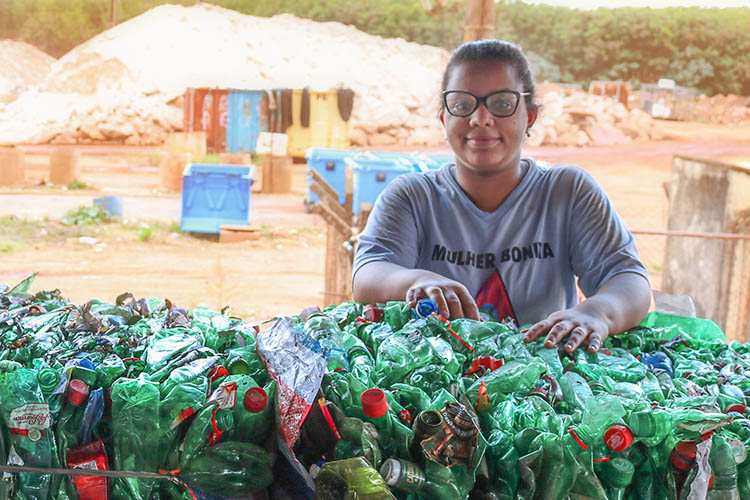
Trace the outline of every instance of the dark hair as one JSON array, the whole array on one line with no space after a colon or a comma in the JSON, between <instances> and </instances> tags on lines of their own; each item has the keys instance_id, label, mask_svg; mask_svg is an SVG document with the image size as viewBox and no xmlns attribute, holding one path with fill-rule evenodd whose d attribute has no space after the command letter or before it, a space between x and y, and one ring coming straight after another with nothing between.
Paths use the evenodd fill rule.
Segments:
<instances>
[{"instance_id":1,"label":"dark hair","mask_svg":"<svg viewBox=\"0 0 750 500\"><path fill-rule=\"evenodd\" d=\"M529 93L525 98L527 108L532 109L538 108L534 101L536 96L535 87L533 76L527 60L519 46L502 40L482 40L462 44L453 52L444 72L440 91L445 91L449 80L454 69L461 64L467 62L497 61L510 63L516 71L524 91ZM441 95L439 106L439 112L443 111L444 103Z\"/></svg>"}]
</instances>

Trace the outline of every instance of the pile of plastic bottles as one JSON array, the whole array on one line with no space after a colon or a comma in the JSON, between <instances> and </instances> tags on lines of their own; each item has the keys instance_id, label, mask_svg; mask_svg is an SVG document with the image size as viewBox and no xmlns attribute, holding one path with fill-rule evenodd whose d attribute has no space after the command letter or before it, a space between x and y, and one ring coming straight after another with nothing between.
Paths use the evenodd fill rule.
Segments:
<instances>
[{"instance_id":1,"label":"pile of plastic bottles","mask_svg":"<svg viewBox=\"0 0 750 500\"><path fill-rule=\"evenodd\" d=\"M30 278L12 289L0 287L0 499L99 499L306 498L290 494L289 469L314 486L314 497L322 500L607 499L750 498L749 422L746 407L750 386L750 348L738 343L727 344L721 331L711 321L650 313L639 327L606 340L599 353L544 348L541 340L526 344L518 328L497 322L440 318L429 301L410 309L404 302L365 305L349 302L278 320L260 331L245 321L201 307L185 311L166 300L140 299L124 294L109 304L94 299L81 306L70 304L58 291L29 294Z\"/></svg>"},{"instance_id":2,"label":"pile of plastic bottles","mask_svg":"<svg viewBox=\"0 0 750 500\"><path fill-rule=\"evenodd\" d=\"M518 329L499 323L461 319L450 322L421 308L411 309L402 302L366 305L345 303L299 319L298 327L328 350L328 370L323 380L321 397L303 425L296 456L317 476L317 499L389 499L607 499L750 498L750 462L747 458L750 430L745 404L750 390L750 349L745 344L727 344L721 330L709 320L650 313L640 327L608 339L599 353L544 348L541 340L526 344Z\"/></svg>"},{"instance_id":3,"label":"pile of plastic bottles","mask_svg":"<svg viewBox=\"0 0 750 500\"><path fill-rule=\"evenodd\" d=\"M272 481L273 455L262 446L273 433L275 385L256 353L255 330L247 323L201 307L187 312L162 299L136 300L127 293L110 305L94 299L79 307L68 303L57 291L28 294L30 279L11 289L0 290L0 465L18 467L4 472L0 487L0 498L31 500L62 499L190 499L201 493L229 497L263 491ZM104 474L39 473L35 468L56 470L75 469L99 471ZM104 471L118 472L109 478ZM160 474L173 480L159 480Z\"/></svg>"}]
</instances>

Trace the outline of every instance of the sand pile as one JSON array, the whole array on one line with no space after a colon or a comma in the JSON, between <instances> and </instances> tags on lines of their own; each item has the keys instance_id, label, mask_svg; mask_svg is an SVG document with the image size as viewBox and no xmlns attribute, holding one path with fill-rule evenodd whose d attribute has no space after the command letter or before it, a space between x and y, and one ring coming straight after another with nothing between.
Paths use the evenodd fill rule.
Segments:
<instances>
[{"instance_id":1,"label":"sand pile","mask_svg":"<svg viewBox=\"0 0 750 500\"><path fill-rule=\"evenodd\" d=\"M41 82L48 74L55 59L49 55L29 44L10 40L1 40L0 45L0 86L0 102L6 103L15 99L17 95L28 88Z\"/></svg>"},{"instance_id":2,"label":"sand pile","mask_svg":"<svg viewBox=\"0 0 750 500\"><path fill-rule=\"evenodd\" d=\"M445 136L435 114L441 76L449 55L446 50L395 39L384 39L338 23L319 23L285 14L269 18L252 17L205 3L189 7L163 5L119 25L78 46L53 64L50 72L41 84L21 94L14 102L0 107L0 143L73 143L112 142L130 144L161 144L169 133L183 129L182 95L187 87L211 87L252 89L309 87L317 91L346 87L356 92L350 127L353 146L418 145L442 145ZM650 137L651 125L647 116L616 107L611 100L555 89L543 92L545 108L531 140L533 144L566 144L577 145L617 142Z\"/></svg>"}]
</instances>

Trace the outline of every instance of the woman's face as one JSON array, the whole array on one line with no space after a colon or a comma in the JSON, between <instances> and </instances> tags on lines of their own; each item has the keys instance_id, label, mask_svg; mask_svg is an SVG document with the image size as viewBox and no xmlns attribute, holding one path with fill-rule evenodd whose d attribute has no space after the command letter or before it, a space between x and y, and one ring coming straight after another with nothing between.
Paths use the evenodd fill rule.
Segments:
<instances>
[{"instance_id":1,"label":"woman's face","mask_svg":"<svg viewBox=\"0 0 750 500\"><path fill-rule=\"evenodd\" d=\"M448 141L455 154L457 167L468 173L475 173L482 176L494 175L520 167L521 148L526 131L533 123L536 118L536 110L528 111L523 95L515 112L512 116L499 118L490 113L484 103L480 103L471 115L464 117L453 116L445 108L440 116L445 128ZM465 62L454 67L448 81L446 91L456 90L468 92L478 97L484 97L501 90L524 91L518 74L510 63L499 61L484 61L480 62Z\"/></svg>"}]
</instances>

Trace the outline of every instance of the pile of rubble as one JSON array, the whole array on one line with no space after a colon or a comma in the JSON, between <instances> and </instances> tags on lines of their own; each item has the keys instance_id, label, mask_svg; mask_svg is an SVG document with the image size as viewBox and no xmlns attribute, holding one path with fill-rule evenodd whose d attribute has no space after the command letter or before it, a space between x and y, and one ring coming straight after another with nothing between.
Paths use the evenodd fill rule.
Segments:
<instances>
[{"instance_id":1,"label":"pile of rubble","mask_svg":"<svg viewBox=\"0 0 750 500\"><path fill-rule=\"evenodd\" d=\"M49 55L29 44L10 40L0 40L0 79L0 103L7 103L12 101L24 90L43 81L49 72L56 59Z\"/></svg>"},{"instance_id":2,"label":"pile of rubble","mask_svg":"<svg viewBox=\"0 0 750 500\"><path fill-rule=\"evenodd\" d=\"M439 83L450 53L440 48L370 35L339 23L319 23L285 14L268 18L250 16L201 2L193 6L162 5L100 34L69 52L55 63L44 81L20 94L13 102L0 106L0 143L90 143L161 144L169 133L183 129L182 97L187 87L209 87L254 89L311 87L314 91L348 87L356 92L349 132L353 146L375 147L394 145L426 146L443 144L445 134L435 115L439 92ZM551 86L540 86L544 108L530 140L531 145L554 144L573 145L608 144L655 137L649 116L628 110L608 99Z\"/></svg>"},{"instance_id":3,"label":"pile of rubble","mask_svg":"<svg viewBox=\"0 0 750 500\"><path fill-rule=\"evenodd\" d=\"M711 97L705 95L701 95L697 97L694 103L694 119L700 121L708 121L712 123L732 125L746 125L750 124L750 96L724 95L719 94Z\"/></svg>"},{"instance_id":4,"label":"pile of rubble","mask_svg":"<svg viewBox=\"0 0 750 500\"><path fill-rule=\"evenodd\" d=\"M526 143L530 146L549 145L568 145L579 146L620 144L638 140L660 140L663 135L655 125L650 115L638 109L629 109L615 99L589 94L574 88L568 88L547 83L538 84L538 92L542 105L537 122L531 130L531 136Z\"/></svg>"}]
</instances>

